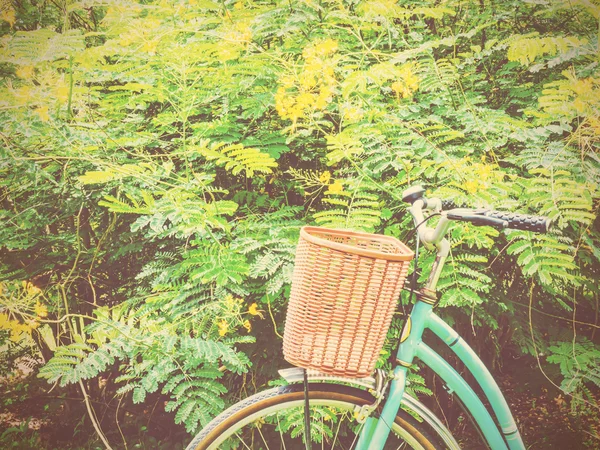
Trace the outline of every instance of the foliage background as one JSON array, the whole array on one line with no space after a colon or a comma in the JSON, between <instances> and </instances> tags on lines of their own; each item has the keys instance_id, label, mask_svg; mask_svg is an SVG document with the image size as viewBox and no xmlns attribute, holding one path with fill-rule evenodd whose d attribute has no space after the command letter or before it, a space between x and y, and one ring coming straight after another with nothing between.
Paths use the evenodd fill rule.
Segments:
<instances>
[{"instance_id":1,"label":"foliage background","mask_svg":"<svg viewBox=\"0 0 600 450\"><path fill-rule=\"evenodd\" d=\"M598 414L594 394L599 386L598 279L600 253L599 192L600 83L598 53L600 7L596 0L426 1L146 1L97 0L42 2L1 0L0 163L0 333L5 406L50 417L86 414L78 425L52 435L50 446L138 445L170 447L184 442L228 404L266 386L281 366L280 341L298 230L304 224L352 228L404 237L411 226L398 194L414 183L424 184L430 193L460 204L551 216L556 226L545 236L458 224L452 229L452 257L440 283L440 311L475 347L497 374L515 357L535 368L534 377L550 380L576 420ZM21 425L7 428L0 441L40 447L39 436ZM598 444L598 428L574 430L590 447ZM50 385L18 377L25 364ZM155 425L162 414L183 428ZM434 256L425 254L420 263L425 268ZM88 441L85 431L93 427L97 436Z\"/></svg>"}]
</instances>

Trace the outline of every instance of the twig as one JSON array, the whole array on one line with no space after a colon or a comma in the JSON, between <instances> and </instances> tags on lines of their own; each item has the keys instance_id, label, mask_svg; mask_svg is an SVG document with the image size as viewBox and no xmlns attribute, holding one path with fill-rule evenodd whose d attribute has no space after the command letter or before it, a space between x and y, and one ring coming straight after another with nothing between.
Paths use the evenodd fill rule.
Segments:
<instances>
[{"instance_id":1,"label":"twig","mask_svg":"<svg viewBox=\"0 0 600 450\"><path fill-rule=\"evenodd\" d=\"M115 413L115 421L120 434L124 444L124 446L126 450L128 449L126 440L119 423L118 416L119 408L120 408L123 397L121 396L118 403Z\"/></svg>"},{"instance_id":2,"label":"twig","mask_svg":"<svg viewBox=\"0 0 600 450\"><path fill-rule=\"evenodd\" d=\"M89 397L82 381L83 380L79 380L79 385L82 391L88 414L92 423L97 434L104 444L107 450L113 450L108 441L106 437L101 430L100 425L96 420L93 408L89 400Z\"/></svg>"}]
</instances>

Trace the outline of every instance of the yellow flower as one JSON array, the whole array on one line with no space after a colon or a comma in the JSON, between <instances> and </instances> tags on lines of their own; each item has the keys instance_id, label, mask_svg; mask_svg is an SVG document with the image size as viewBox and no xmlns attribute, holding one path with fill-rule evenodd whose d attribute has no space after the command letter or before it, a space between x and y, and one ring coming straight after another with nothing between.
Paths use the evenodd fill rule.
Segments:
<instances>
[{"instance_id":1,"label":"yellow flower","mask_svg":"<svg viewBox=\"0 0 600 450\"><path fill-rule=\"evenodd\" d=\"M307 92L306 92L299 94L296 100L297 107L302 108L300 109L305 109L309 107L314 104L315 100L315 95Z\"/></svg>"},{"instance_id":2,"label":"yellow flower","mask_svg":"<svg viewBox=\"0 0 600 450\"><path fill-rule=\"evenodd\" d=\"M0 329L7 329L9 325L10 321L7 314L3 313L0 313Z\"/></svg>"},{"instance_id":3,"label":"yellow flower","mask_svg":"<svg viewBox=\"0 0 600 450\"><path fill-rule=\"evenodd\" d=\"M57 99L62 102L64 102L68 100L69 94L69 90L68 86L64 85L60 85L55 89Z\"/></svg>"},{"instance_id":4,"label":"yellow flower","mask_svg":"<svg viewBox=\"0 0 600 450\"><path fill-rule=\"evenodd\" d=\"M311 89L317 86L317 79L316 75L317 75L316 71L312 70L305 66L305 69L299 76L300 87L304 89ZM294 85L292 84L290 87Z\"/></svg>"},{"instance_id":5,"label":"yellow flower","mask_svg":"<svg viewBox=\"0 0 600 450\"><path fill-rule=\"evenodd\" d=\"M323 86L316 100L314 105L316 109L324 109L331 100L332 94L332 90L328 87L327 86Z\"/></svg>"},{"instance_id":6,"label":"yellow flower","mask_svg":"<svg viewBox=\"0 0 600 450\"><path fill-rule=\"evenodd\" d=\"M585 79L579 79L573 82L570 87L577 95L588 98L594 95L593 88L593 78L587 78Z\"/></svg>"},{"instance_id":7,"label":"yellow flower","mask_svg":"<svg viewBox=\"0 0 600 450\"><path fill-rule=\"evenodd\" d=\"M26 319L26 324L30 329L30 331L35 329L39 327L39 323L37 320L33 319L28 319L27 321Z\"/></svg>"},{"instance_id":8,"label":"yellow flower","mask_svg":"<svg viewBox=\"0 0 600 450\"><path fill-rule=\"evenodd\" d=\"M38 301L34 307L34 311L37 316L42 318L47 316L48 314L47 307Z\"/></svg>"},{"instance_id":9,"label":"yellow flower","mask_svg":"<svg viewBox=\"0 0 600 450\"><path fill-rule=\"evenodd\" d=\"M50 118L48 110L48 106L41 106L43 107L39 107L33 111L39 116L39 117L43 122L47 122Z\"/></svg>"},{"instance_id":10,"label":"yellow flower","mask_svg":"<svg viewBox=\"0 0 600 450\"><path fill-rule=\"evenodd\" d=\"M20 78L25 80L32 79L34 75L34 66L28 65L22 65L24 66L19 66L19 67L16 71L16 75Z\"/></svg>"},{"instance_id":11,"label":"yellow flower","mask_svg":"<svg viewBox=\"0 0 600 450\"><path fill-rule=\"evenodd\" d=\"M477 192L479 186L477 182L475 181L471 181L471 180L464 183L464 188L468 193L473 194Z\"/></svg>"},{"instance_id":12,"label":"yellow flower","mask_svg":"<svg viewBox=\"0 0 600 450\"><path fill-rule=\"evenodd\" d=\"M239 43L248 44L252 39L252 33L251 29L248 24L244 23L239 23L232 29L226 32L223 36L223 40L227 43Z\"/></svg>"},{"instance_id":13,"label":"yellow flower","mask_svg":"<svg viewBox=\"0 0 600 450\"><path fill-rule=\"evenodd\" d=\"M21 324L16 321L10 321L9 326L11 333L9 339L13 342L18 342L22 340L25 334L31 334L32 329L29 325L25 324Z\"/></svg>"},{"instance_id":14,"label":"yellow flower","mask_svg":"<svg viewBox=\"0 0 600 450\"><path fill-rule=\"evenodd\" d=\"M26 289L28 294L33 296L37 295L41 293L41 289L31 283L28 283Z\"/></svg>"},{"instance_id":15,"label":"yellow flower","mask_svg":"<svg viewBox=\"0 0 600 450\"><path fill-rule=\"evenodd\" d=\"M229 328L228 324L226 320L221 320L218 325L218 332L220 336L225 336L227 333Z\"/></svg>"},{"instance_id":16,"label":"yellow flower","mask_svg":"<svg viewBox=\"0 0 600 450\"><path fill-rule=\"evenodd\" d=\"M395 81L391 86L392 90L397 94L398 98L406 98L411 97L414 92L418 89L420 80L414 72L412 64L406 64L400 68L398 72L398 76L399 80Z\"/></svg>"},{"instance_id":17,"label":"yellow flower","mask_svg":"<svg viewBox=\"0 0 600 450\"><path fill-rule=\"evenodd\" d=\"M155 54L157 46L158 46L158 41L156 40L148 40L143 43L141 50L149 53L150 54Z\"/></svg>"},{"instance_id":18,"label":"yellow flower","mask_svg":"<svg viewBox=\"0 0 600 450\"><path fill-rule=\"evenodd\" d=\"M305 53L303 52L305 58L309 59L316 56L326 56L330 54L335 53L338 49L338 44L336 40L331 39L327 39L305 49Z\"/></svg>"},{"instance_id":19,"label":"yellow flower","mask_svg":"<svg viewBox=\"0 0 600 450\"><path fill-rule=\"evenodd\" d=\"M478 164L474 165L475 172L479 180L483 181L487 181L492 173L492 167L491 165L483 164Z\"/></svg>"},{"instance_id":20,"label":"yellow flower","mask_svg":"<svg viewBox=\"0 0 600 450\"><path fill-rule=\"evenodd\" d=\"M580 115L587 115L589 112L588 104L585 101L578 97L572 103L572 105L577 113Z\"/></svg>"},{"instance_id":21,"label":"yellow flower","mask_svg":"<svg viewBox=\"0 0 600 450\"><path fill-rule=\"evenodd\" d=\"M259 310L258 307L257 303L253 303L249 306L248 311L248 313L254 316L259 316L261 319L264 318L263 313L262 315L262 310Z\"/></svg>"},{"instance_id":22,"label":"yellow flower","mask_svg":"<svg viewBox=\"0 0 600 450\"><path fill-rule=\"evenodd\" d=\"M343 190L343 186L341 181L340 180L336 180L333 184L329 185L328 189L326 193L329 194L338 194L342 192Z\"/></svg>"},{"instance_id":23,"label":"yellow flower","mask_svg":"<svg viewBox=\"0 0 600 450\"><path fill-rule=\"evenodd\" d=\"M9 23L11 28L13 27L16 21L16 15L15 10L11 7L9 7L9 8L3 11L0 15L0 19L5 22Z\"/></svg>"},{"instance_id":24,"label":"yellow flower","mask_svg":"<svg viewBox=\"0 0 600 450\"><path fill-rule=\"evenodd\" d=\"M243 324L244 328L246 328L248 332L250 332L252 328L250 323L249 320L245 320Z\"/></svg>"},{"instance_id":25,"label":"yellow flower","mask_svg":"<svg viewBox=\"0 0 600 450\"><path fill-rule=\"evenodd\" d=\"M342 105L340 109L343 115L343 117L346 122L353 123L357 122L361 120L364 114L361 108L358 107L349 103L345 103L347 104Z\"/></svg>"},{"instance_id":26,"label":"yellow flower","mask_svg":"<svg viewBox=\"0 0 600 450\"><path fill-rule=\"evenodd\" d=\"M320 175L319 180L321 183L328 184L330 180L331 176L330 172L329 171L325 171Z\"/></svg>"}]
</instances>

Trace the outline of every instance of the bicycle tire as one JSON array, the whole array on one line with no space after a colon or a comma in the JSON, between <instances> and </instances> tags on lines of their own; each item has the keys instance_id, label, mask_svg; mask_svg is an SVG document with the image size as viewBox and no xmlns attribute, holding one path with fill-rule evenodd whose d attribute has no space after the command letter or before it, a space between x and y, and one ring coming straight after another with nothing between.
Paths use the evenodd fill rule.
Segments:
<instances>
[{"instance_id":1,"label":"bicycle tire","mask_svg":"<svg viewBox=\"0 0 600 450\"><path fill-rule=\"evenodd\" d=\"M221 449L220 445L227 439L233 436L247 425L254 423L265 418L279 411L288 411L302 407L304 401L303 384L293 384L268 390L254 395L235 404L211 421L192 441L185 450L210 450ZM309 389L310 406L321 405L349 410L374 403L374 397L366 391L352 386L324 383L311 383ZM447 448L442 437L424 421L420 422L403 410L400 410L393 426L393 433L400 438L400 442L409 444L409 448L431 450ZM293 445L285 445L276 448L300 448L297 442ZM252 444L244 443L240 448L257 448ZM335 448L332 444L328 443L326 448ZM270 448L263 436L263 442ZM396 444L393 448L399 448Z\"/></svg>"}]
</instances>

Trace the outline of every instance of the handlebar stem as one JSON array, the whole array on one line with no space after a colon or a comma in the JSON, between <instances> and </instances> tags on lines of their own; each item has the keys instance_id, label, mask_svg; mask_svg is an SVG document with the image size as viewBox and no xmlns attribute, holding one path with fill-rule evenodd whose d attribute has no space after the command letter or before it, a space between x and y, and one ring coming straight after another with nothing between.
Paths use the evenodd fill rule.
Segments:
<instances>
[{"instance_id":1,"label":"handlebar stem","mask_svg":"<svg viewBox=\"0 0 600 450\"><path fill-rule=\"evenodd\" d=\"M442 239L437 247L438 247L436 258L432 267L427 281L424 288L434 293L436 292L436 287L438 282L445 262L450 250L450 242L446 239Z\"/></svg>"},{"instance_id":2,"label":"handlebar stem","mask_svg":"<svg viewBox=\"0 0 600 450\"><path fill-rule=\"evenodd\" d=\"M440 199L419 199L412 204L409 211L413 217L419 238L426 248L432 250L435 248L437 252L436 258L427 281L424 288L429 291L435 293L437 284L439 279L446 259L450 251L450 244L448 240L444 238L450 224L450 221L443 212L435 229L430 227L420 225L425 219L423 211L429 209L435 212L441 212L442 205Z\"/></svg>"},{"instance_id":3,"label":"handlebar stem","mask_svg":"<svg viewBox=\"0 0 600 450\"><path fill-rule=\"evenodd\" d=\"M435 212L441 212L442 205L441 200L434 198L430 199L420 199L414 202L408 210L413 217L416 226L420 227L417 230L419 238L428 250L435 248L439 251L444 247L441 244L450 224L450 220L443 213L435 229L426 226L418 226L426 219L425 218L422 210L432 210ZM448 252L443 256L447 256Z\"/></svg>"}]
</instances>

